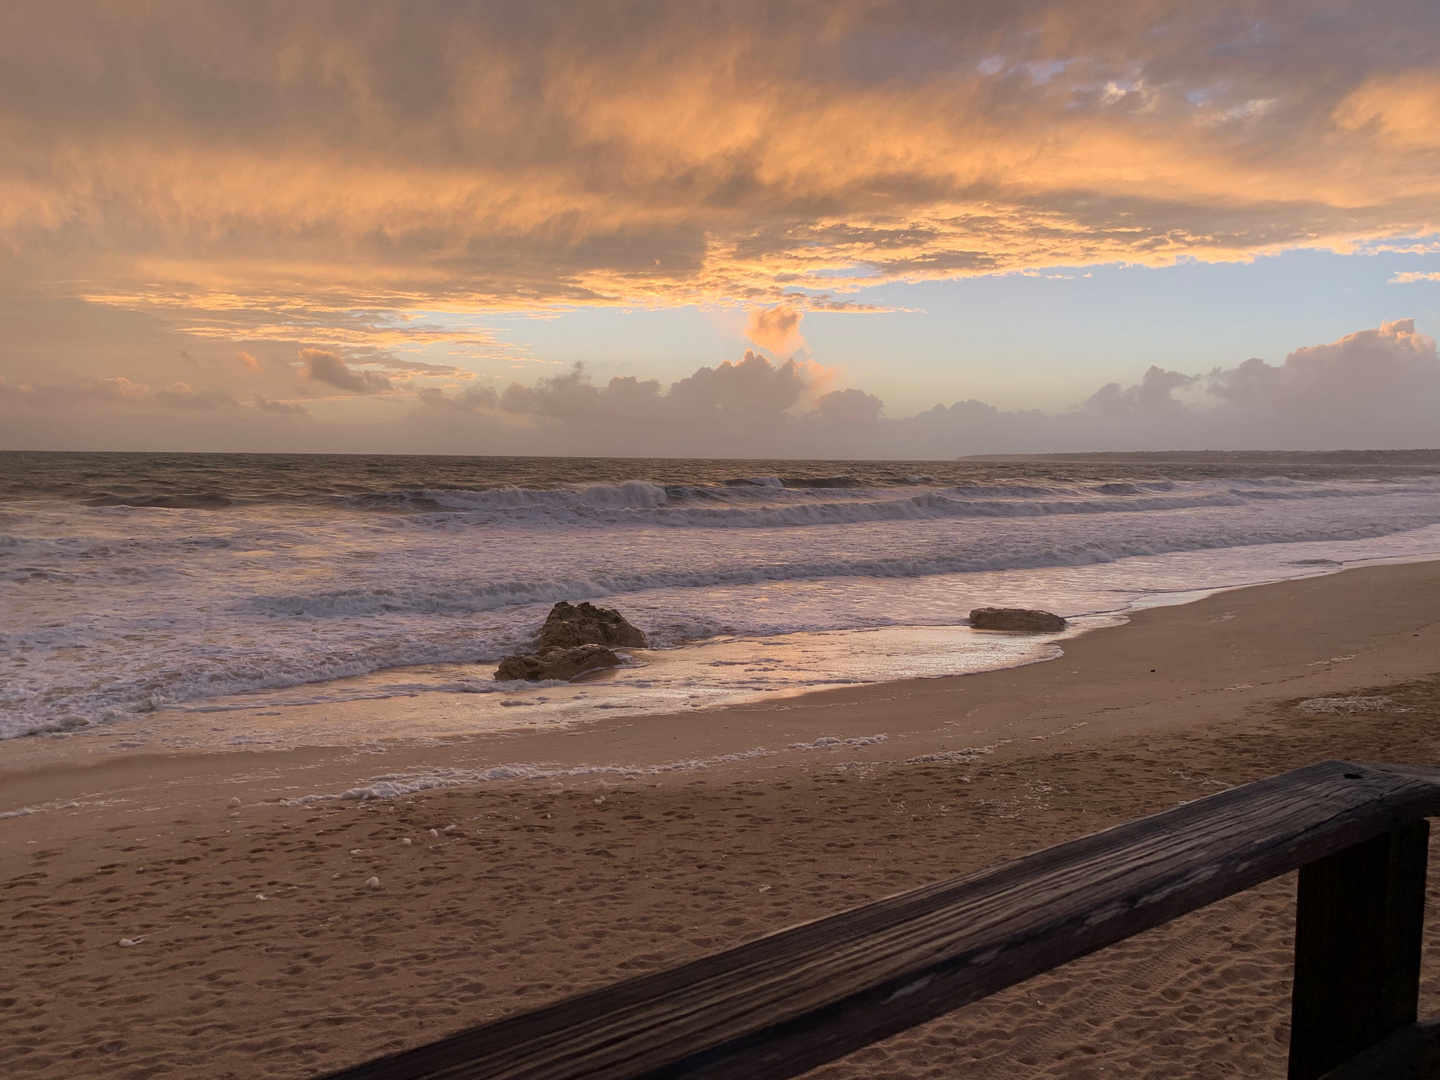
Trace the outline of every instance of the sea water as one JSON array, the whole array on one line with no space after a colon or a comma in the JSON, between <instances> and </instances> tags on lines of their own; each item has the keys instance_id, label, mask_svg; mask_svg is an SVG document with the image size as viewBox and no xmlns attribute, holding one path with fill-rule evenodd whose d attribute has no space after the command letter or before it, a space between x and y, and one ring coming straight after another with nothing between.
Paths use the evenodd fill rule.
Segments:
<instances>
[{"instance_id":1,"label":"sea water","mask_svg":"<svg viewBox=\"0 0 1440 1080\"><path fill-rule=\"evenodd\" d=\"M1440 468L1384 458L1356 464L1274 461L801 462L238 455L0 453L0 737L153 731L158 717L234 714L227 739L260 738L294 706L399 696L460 695L476 729L526 716L525 723L711 705L838 685L1011 666L1059 655L1057 639L971 633L967 613L978 605L1041 606L1092 627L1134 606L1188 593L1317 573L1374 560L1440 557ZM529 646L550 605L561 599L613 605L647 633L653 646L616 673L572 685L496 683L494 662Z\"/></svg>"}]
</instances>

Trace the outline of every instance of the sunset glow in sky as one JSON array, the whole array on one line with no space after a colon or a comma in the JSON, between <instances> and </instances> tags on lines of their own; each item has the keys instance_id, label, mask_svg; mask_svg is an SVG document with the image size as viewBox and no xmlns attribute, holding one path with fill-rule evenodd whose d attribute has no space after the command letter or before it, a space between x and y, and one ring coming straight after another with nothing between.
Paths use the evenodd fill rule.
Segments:
<instances>
[{"instance_id":1,"label":"sunset glow in sky","mask_svg":"<svg viewBox=\"0 0 1440 1080\"><path fill-rule=\"evenodd\" d=\"M1440 4L1429 2L845 2L702 3L516 2L19 2L8 7L0 64L0 448L950 457L964 452L1208 447L1440 446Z\"/></svg>"}]
</instances>

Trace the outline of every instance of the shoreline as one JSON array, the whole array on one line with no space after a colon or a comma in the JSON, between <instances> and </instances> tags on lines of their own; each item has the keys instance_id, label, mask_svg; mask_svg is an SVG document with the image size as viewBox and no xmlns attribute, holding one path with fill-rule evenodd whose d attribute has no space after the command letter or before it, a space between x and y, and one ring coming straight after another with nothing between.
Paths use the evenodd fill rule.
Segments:
<instances>
[{"instance_id":1,"label":"shoreline","mask_svg":"<svg viewBox=\"0 0 1440 1080\"><path fill-rule=\"evenodd\" d=\"M166 1075L177 1080L301 1080L568 995L729 947L793 924L1014 857L1320 758L1440 763L1440 562L1363 569L1221 593L1190 604L1137 611L1128 624L1072 638L1062 659L1014 669L824 692L769 705L672 716L600 720L584 734L490 738L423 747L119 756L89 767L57 762L0 767L0 790L66 788L82 805L0 821L0 1034L13 1074L32 1080ZM823 1067L812 1080L963 1075L1092 1080L1118 1075L1279 1075L1286 1045L1294 878L1267 883ZM430 788L390 799L279 803L288 793L342 790L356 779L406 769L469 768L548 756L562 765L621 758L631 771ZM1440 907L1432 887L1420 1012L1440 1013ZM768 752L687 770L643 772L651 764L763 744ZM1358 696L1360 705L1306 712L1297 699ZM838 743L783 750L825 736Z\"/></svg>"},{"instance_id":2,"label":"shoreline","mask_svg":"<svg viewBox=\"0 0 1440 1080\"><path fill-rule=\"evenodd\" d=\"M151 813L206 804L218 787L247 804L340 795L386 776L402 776L396 788L561 780L701 772L733 775L841 752L860 761L998 748L1058 738L1074 743L1203 724L1301 692L1315 697L1356 681L1381 682L1426 674L1440 655L1440 560L1364 566L1296 579L1219 590L1181 604L1155 604L1130 611L1125 621L1067 637L1058 658L967 674L863 684L699 710L610 716L538 731L521 728L464 736L440 732L446 713L466 707L468 695L435 695L290 707L286 719L299 727L343 711L379 721L396 713L435 719L438 733L432 738L378 739L342 745L243 749L125 750L92 735L0 742L0 829L17 820L66 817L80 830L91 813Z\"/></svg>"},{"instance_id":3,"label":"shoreline","mask_svg":"<svg viewBox=\"0 0 1440 1080\"><path fill-rule=\"evenodd\" d=\"M898 627L955 627L977 605L1042 607L1066 617L1125 608L1137 598L1171 590L1227 588L1393 559L1440 555L1436 477L1259 476L1246 469L1190 468L1152 479L1054 467L1011 475L958 464L917 486L886 471L816 478L820 487L740 484L718 464L672 463L677 485L619 478L577 488L573 476L520 469L511 485L466 487L459 475L434 465L424 484L390 484L383 469L354 507L302 506L290 496L344 477L322 470L271 503L272 471L238 466L220 475L257 496L223 512L85 504L84 489L106 504L106 467L32 478L61 499L13 506L9 559L21 572L8 586L7 624L17 645L0 662L0 734L128 734L147 727L150 750L172 748L171 722L187 726L187 741L215 742L205 715L229 709L218 738L267 744L285 719L265 716L298 705L461 690L489 700L469 729L508 727L516 710L547 722L603 704L629 714L738 702L747 696L1004 666L1004 657L966 660L967 645L911 650ZM517 710L499 698L547 696L494 683L480 658L497 660L526 646L554 600L597 597L618 607L660 647L650 672L621 672L590 695L558 686L539 707ZM173 487L184 477L157 464L134 482ZM707 664L694 652L731 647L735 663ZM764 641L793 646L777 664L765 662ZM365 737L364 731L335 730L332 739Z\"/></svg>"}]
</instances>

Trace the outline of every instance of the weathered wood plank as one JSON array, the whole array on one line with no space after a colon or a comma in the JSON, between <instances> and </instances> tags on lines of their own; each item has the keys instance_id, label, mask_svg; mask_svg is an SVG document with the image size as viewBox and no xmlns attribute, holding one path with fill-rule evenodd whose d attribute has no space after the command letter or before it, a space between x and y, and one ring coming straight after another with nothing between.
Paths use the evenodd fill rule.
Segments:
<instances>
[{"instance_id":1,"label":"weathered wood plank","mask_svg":"<svg viewBox=\"0 0 1440 1080\"><path fill-rule=\"evenodd\" d=\"M1301 867L1298 893L1289 1080L1317 1080L1327 1071L1416 1020L1430 822L1421 819Z\"/></svg>"},{"instance_id":2,"label":"weathered wood plank","mask_svg":"<svg viewBox=\"0 0 1440 1080\"><path fill-rule=\"evenodd\" d=\"M788 1077L1281 874L1440 811L1440 770L1325 762L1224 792L966 876L927 886L794 928L673 969L630 980L452 1036L433 1044L333 1074L333 1080L541 1080L696 1077L753 1080Z\"/></svg>"}]
</instances>

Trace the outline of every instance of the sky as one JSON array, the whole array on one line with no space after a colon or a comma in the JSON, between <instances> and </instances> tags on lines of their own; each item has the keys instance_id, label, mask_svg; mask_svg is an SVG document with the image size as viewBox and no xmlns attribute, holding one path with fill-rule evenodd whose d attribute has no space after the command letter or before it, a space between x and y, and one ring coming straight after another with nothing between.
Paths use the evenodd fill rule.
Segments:
<instances>
[{"instance_id":1,"label":"sky","mask_svg":"<svg viewBox=\"0 0 1440 1080\"><path fill-rule=\"evenodd\" d=\"M523 454L948 458L963 454L1197 448L1311 449L1440 447L1440 7L1431 0L1208 2L1093 0L612 2L608 0L212 2L15 1L0 52L0 448Z\"/></svg>"}]
</instances>

